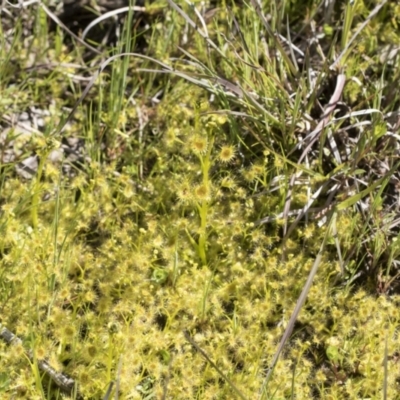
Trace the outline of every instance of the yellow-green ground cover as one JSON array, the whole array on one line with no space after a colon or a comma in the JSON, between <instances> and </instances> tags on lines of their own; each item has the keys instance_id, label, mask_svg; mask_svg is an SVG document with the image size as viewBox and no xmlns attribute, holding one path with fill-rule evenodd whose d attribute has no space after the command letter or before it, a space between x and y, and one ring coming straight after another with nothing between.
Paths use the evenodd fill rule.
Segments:
<instances>
[{"instance_id":1,"label":"yellow-green ground cover","mask_svg":"<svg viewBox=\"0 0 400 400\"><path fill-rule=\"evenodd\" d=\"M256 93L266 98L278 97L278 102L264 100L268 114L262 115L246 97L242 103L215 89L215 96L178 77L135 70L156 67L132 57L118 60L103 73L62 134L57 127L84 90L68 73L78 73L60 64L49 72L30 68L44 62L85 64L78 44L72 48L63 43L63 31L48 32L44 9L31 9L32 33L13 42L14 55L2 62L1 112L10 115L34 104L51 111L44 134L19 135L16 127L12 147L23 150L22 157L36 153L41 157L35 176L27 181L14 172L15 161L1 164L0 323L23 340L18 346L0 342L0 398L8 399L103 398L111 381L117 382L111 395L123 399L232 399L241 397L248 399L393 399L398 398L400 343L398 335L400 297L391 286L396 280L397 235L377 228L377 216L385 212L383 184L363 194L370 198L371 219L366 222L351 196L339 193L336 211L324 225L320 219L303 219L286 239L282 237L286 218L281 217L288 189L287 183L296 169L296 158L289 155L300 129L289 118L301 118L299 103L309 101L306 78L298 78L305 88L291 88L290 69L280 58L257 58L259 18L251 5L232 6L243 29L249 53L226 49L227 64L206 61L209 49L193 28L189 33L192 42L185 50L227 76L241 78L250 89L264 87ZM349 82L342 97L356 110L380 108L382 112L392 111L397 99L383 106L372 96L385 74L369 74L377 79L363 90L358 84L368 68L383 68L371 54L377 53L379 23L386 24L385 35L396 39L396 6L388 5L377 23L373 18L341 68ZM164 18L140 33L148 40L147 54L166 63L178 54L186 21L175 12L158 4ZM306 302L268 382L264 380L314 262L324 242L321 261ZM65 136L83 138L87 157L67 175L62 161L52 162L46 158ZM310 199L309 191L334 175L321 167L322 159L311 158L305 178L292 194L291 209L302 209ZM296 28L315 16L317 4L307 2L307 17L301 14L302 5L289 3L275 10L275 3L265 3L273 22L291 20ZM74 378L78 390L68 396L59 391L38 368L38 360L44 359L56 370ZM209 26L211 36L222 49L233 20L223 3ZM381 118L372 119L371 136L359 149L366 164L377 155L377 139L389 130ZM325 25L325 40L332 41L330 28L342 28L347 3L338 1L336 13ZM349 38L374 7L357 0ZM341 169L343 176L362 175L361 168L345 162L332 168ZM127 32L114 52L129 51L133 38ZM229 379L216 370L187 337L194 341ZM300 94L294 105L283 89ZM245 67L263 62L264 73ZM333 62L341 49L337 39L337 52L325 55ZM163 94L158 102L150 101L162 87ZM185 4L180 5L194 18L194 12ZM397 63L391 66L393 76L398 76ZM13 62L18 66L16 75L9 69ZM283 184L273 184L275 177L282 177ZM234 112L249 114L250 122ZM381 152L397 162L396 154ZM270 216L268 224L256 222ZM181 70L191 72L189 63ZM367 251L372 254L369 267ZM362 270L364 279L356 280Z\"/></svg>"}]
</instances>

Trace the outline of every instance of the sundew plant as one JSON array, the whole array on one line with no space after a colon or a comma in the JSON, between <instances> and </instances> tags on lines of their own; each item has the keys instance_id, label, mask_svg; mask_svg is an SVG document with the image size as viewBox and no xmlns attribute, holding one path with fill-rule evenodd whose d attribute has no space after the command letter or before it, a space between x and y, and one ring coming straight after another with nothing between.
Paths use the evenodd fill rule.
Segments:
<instances>
[{"instance_id":1,"label":"sundew plant","mask_svg":"<svg viewBox=\"0 0 400 400\"><path fill-rule=\"evenodd\" d=\"M271 1L225 2L183 1L97 2L38 1L4 5L0 10L0 391L2 399L328 399L395 399L399 390L399 213L399 134L400 122L397 83L399 76L399 6L390 1Z\"/></svg>"}]
</instances>

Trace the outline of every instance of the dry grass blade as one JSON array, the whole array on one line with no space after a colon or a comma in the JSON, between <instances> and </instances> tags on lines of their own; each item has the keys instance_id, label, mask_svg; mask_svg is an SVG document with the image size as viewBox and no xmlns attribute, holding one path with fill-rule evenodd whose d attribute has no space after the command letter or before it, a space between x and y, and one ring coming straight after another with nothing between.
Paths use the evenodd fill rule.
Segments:
<instances>
[{"instance_id":1,"label":"dry grass blade","mask_svg":"<svg viewBox=\"0 0 400 400\"><path fill-rule=\"evenodd\" d=\"M241 392L233 383L220 369L198 345L190 336L188 332L185 331L183 332L185 337L188 341L206 360L218 373L229 385L242 400L247 400L246 398Z\"/></svg>"},{"instance_id":2,"label":"dry grass blade","mask_svg":"<svg viewBox=\"0 0 400 400\"><path fill-rule=\"evenodd\" d=\"M39 3L42 8L50 18L77 41L88 49L99 55L103 54L98 50L92 46L87 43L82 39L76 35L53 13L41 2L39 2Z\"/></svg>"},{"instance_id":3,"label":"dry grass blade","mask_svg":"<svg viewBox=\"0 0 400 400\"><path fill-rule=\"evenodd\" d=\"M193 9L201 23L203 28L205 37L208 37L208 32L206 23L203 17L196 7L195 8L194 4L187 0L184 1Z\"/></svg>"},{"instance_id":4,"label":"dry grass blade","mask_svg":"<svg viewBox=\"0 0 400 400\"><path fill-rule=\"evenodd\" d=\"M145 7L133 6L126 6L128 7L124 7L114 10L110 11L100 16L94 20L86 27L82 33L82 40L84 40L89 31L95 26L105 20L112 17L123 13L128 12L131 10L134 11L143 12L147 11Z\"/></svg>"},{"instance_id":5,"label":"dry grass blade","mask_svg":"<svg viewBox=\"0 0 400 400\"><path fill-rule=\"evenodd\" d=\"M260 399L264 399L264 392L269 381L272 375L274 369L281 353L292 332L297 318L306 299L314 278L317 272L318 268L321 263L324 250L328 239L331 233L332 222L334 221L333 214L329 223L328 229L325 234L324 239L317 256L314 262L306 282L300 295L298 299L294 310L289 321L286 329L284 333L268 370L267 375L264 381L260 391Z\"/></svg>"},{"instance_id":6,"label":"dry grass blade","mask_svg":"<svg viewBox=\"0 0 400 400\"><path fill-rule=\"evenodd\" d=\"M103 400L109 400L112 390L114 383L115 382L110 382L109 386L108 387L107 391L103 398Z\"/></svg>"},{"instance_id":7,"label":"dry grass blade","mask_svg":"<svg viewBox=\"0 0 400 400\"><path fill-rule=\"evenodd\" d=\"M218 76L203 63L201 62L183 48L179 47L179 50L188 57L191 61L192 65L193 65L202 70L204 74L203 77L215 82L221 85L225 89L235 94L237 97L242 98L243 96L243 90L237 85L231 82L226 79L221 78ZM184 79L188 80L187 75L185 74L180 76L184 78ZM175 71L174 74L182 74L181 72Z\"/></svg>"},{"instance_id":8,"label":"dry grass blade","mask_svg":"<svg viewBox=\"0 0 400 400\"><path fill-rule=\"evenodd\" d=\"M290 54L293 64L298 72L299 69L298 64L295 56L294 51L297 51L300 55L304 57L304 53L294 45L293 45L291 40L290 33L289 21L287 21L287 33L288 39L285 38L281 35L279 35L280 39L284 41L289 47Z\"/></svg>"},{"instance_id":9,"label":"dry grass blade","mask_svg":"<svg viewBox=\"0 0 400 400\"><path fill-rule=\"evenodd\" d=\"M139 68L134 71L137 72L158 73L163 74L171 74L180 77L189 82L194 84L199 87L204 89L213 94L217 94L223 92L224 96L229 97L234 100L238 98L241 99L243 96L243 90L239 87L231 82L216 76L202 75L198 74L197 76L201 79L196 79L195 77L179 71L170 69L171 70L159 70L143 68ZM227 109L226 113L231 113L232 115L236 115L255 119L248 114L239 112L234 112ZM217 85L215 86L211 85L210 81ZM224 110L220 110L219 112L224 112Z\"/></svg>"}]
</instances>

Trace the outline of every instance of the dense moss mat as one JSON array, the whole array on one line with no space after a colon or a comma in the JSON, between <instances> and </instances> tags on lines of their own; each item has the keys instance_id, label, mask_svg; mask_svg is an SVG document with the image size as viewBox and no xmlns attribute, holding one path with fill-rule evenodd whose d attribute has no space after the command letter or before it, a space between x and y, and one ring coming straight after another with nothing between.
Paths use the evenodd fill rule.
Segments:
<instances>
[{"instance_id":1,"label":"dense moss mat","mask_svg":"<svg viewBox=\"0 0 400 400\"><path fill-rule=\"evenodd\" d=\"M50 32L46 13L40 6L18 17L12 42L4 29L9 21L3 19L2 40L8 55L1 64L2 128L13 126L2 140L0 183L0 294L1 324L22 339L22 345L0 344L0 398L73 398L102 399L112 381L117 382L119 399L238 399L233 385L248 399L258 398L277 348L321 246L326 241L318 272L286 346L262 395L266 399L310 398L337 399L396 398L399 391L398 289L397 282L396 182L397 170L385 177L399 159L394 147L386 142L390 128L384 116L398 107L393 85L398 75L398 56L389 57L387 46L397 44L397 7L390 2L365 28L338 70L330 70L318 57L322 51L331 63L347 43L343 26L346 4L338 1L333 9L323 11L312 1L263 5L273 28L286 35L286 17L290 23L294 45L308 54L296 66L280 55L272 39L264 43L258 35L263 23L250 5L233 5L231 14L223 3L206 22L212 39L224 52L216 53L178 14L155 3L147 6L152 11L127 25L136 27L133 32L125 30L112 52L135 51L174 65L181 74L157 74L150 59L125 57L108 66L61 134L57 128L80 96L93 54L81 45L72 46L61 29ZM295 144L315 126L332 94L337 73L345 73L348 82L333 126L349 133L337 141L342 164L338 162L325 136L314 146L306 164L297 165L300 154ZM303 218L285 238L285 223L293 223L295 216L282 215L292 174L302 170L291 196L291 210L301 210L310 203L310 193L316 194L314 207L333 203L315 218ZM38 368L37 360L45 359L54 369L74 379L80 391L69 396L61 393ZM47 110L43 125L27 135L10 117L33 107ZM356 1L349 37L376 6ZM22 177L14 167L31 155L38 155L38 165L30 180ZM307 47L315 33L309 20L318 21L319 46ZM205 71L210 84L208 92L181 78L189 76L204 86ZM216 75L240 83L233 91ZM335 218L332 233L323 217ZM368 212L361 208L365 196L370 200ZM64 158L53 156L64 144ZM368 126L359 141L359 126ZM217 365L219 373L199 349ZM193 18L194 10L182 5ZM321 73L316 81L309 72Z\"/></svg>"},{"instance_id":2,"label":"dense moss mat","mask_svg":"<svg viewBox=\"0 0 400 400\"><path fill-rule=\"evenodd\" d=\"M232 390L184 338L183 331L188 331L199 345L250 399L257 395L262 382L262 369L267 367L285 327L319 246L319 230L310 227L298 233L299 237L288 244L287 260L282 262L277 233L253 227L254 213L266 199L254 200L240 176L226 176L226 166L220 161L221 151L216 142L209 144L205 154L194 155L172 148L168 151L161 139L153 149L161 149L151 177L146 178L146 188L138 189L127 172L115 179L113 167L92 168L90 179L82 172L70 182L64 181L53 171L41 185L41 197L58 187L58 192L40 206L39 226L33 231L22 209L24 200L29 205L30 190L19 180L8 178L1 193L7 197L7 207L3 206L3 220L7 227L2 240L2 323L14 330L33 349L38 358L46 358L54 368L67 373L79 382L82 393L89 398L99 398L118 371L122 398L141 398L152 393L159 399L167 385L169 398L233 398ZM398 320L399 296L376 298L359 289L354 293L341 287L334 289L330 283L340 267L328 251L283 358L277 365L268 389L275 398L287 398L293 390L299 397L341 398L348 396L377 397L382 390L383 374L382 362L387 339L390 373L389 389L395 398L398 343L395 339ZM10 371L3 390L31 398L39 392L30 366L20 349L2 346L2 371ZM202 235L206 235L206 266L201 261L199 243ZM209 157L211 171L205 185L202 168ZM183 128L175 139L186 139ZM201 214L206 211L203 230ZM11 211L19 208L17 215Z\"/></svg>"}]
</instances>

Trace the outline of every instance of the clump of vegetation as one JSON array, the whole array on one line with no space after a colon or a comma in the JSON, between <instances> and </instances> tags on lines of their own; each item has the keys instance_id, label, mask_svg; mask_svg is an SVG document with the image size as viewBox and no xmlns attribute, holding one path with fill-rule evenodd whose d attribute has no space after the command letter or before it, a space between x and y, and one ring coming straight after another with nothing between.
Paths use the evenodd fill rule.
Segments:
<instances>
[{"instance_id":1,"label":"clump of vegetation","mask_svg":"<svg viewBox=\"0 0 400 400\"><path fill-rule=\"evenodd\" d=\"M398 73L396 7L392 4L371 6L360 1L336 3L323 11L315 2L300 2L232 4L217 8L199 3L146 4L139 17L129 10L112 37L71 44L75 37L60 24L51 29L48 19L60 10L39 6L21 10L11 27L11 9L1 23L1 126L0 261L1 349L0 388L2 398L177 399L392 398L398 391L398 253L398 149L397 92L392 89Z\"/></svg>"}]
</instances>

